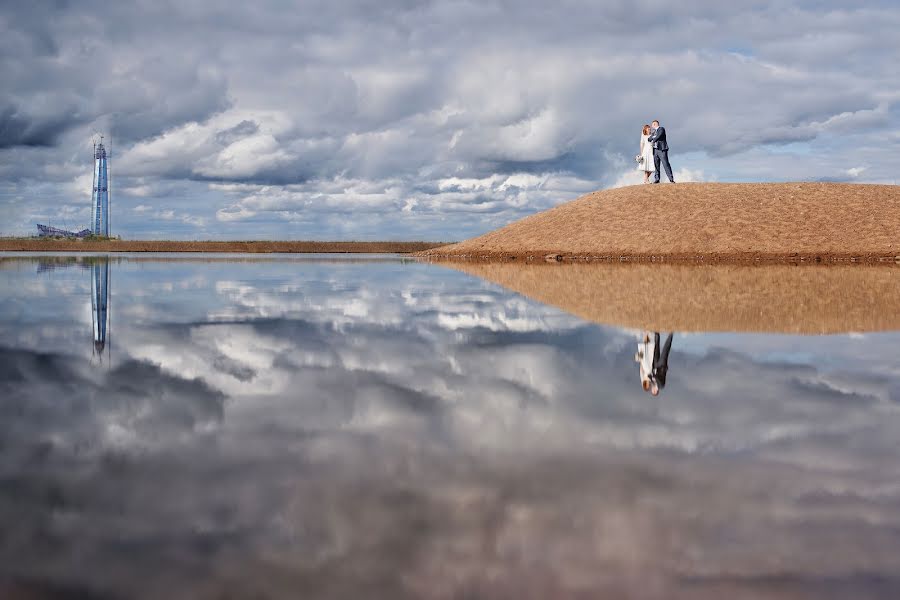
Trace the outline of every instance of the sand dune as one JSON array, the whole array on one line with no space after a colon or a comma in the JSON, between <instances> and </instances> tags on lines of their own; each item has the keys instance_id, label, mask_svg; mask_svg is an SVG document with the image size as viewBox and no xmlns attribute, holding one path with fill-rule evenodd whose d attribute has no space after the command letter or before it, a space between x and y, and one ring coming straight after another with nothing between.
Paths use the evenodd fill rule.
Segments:
<instances>
[{"instance_id":1,"label":"sand dune","mask_svg":"<svg viewBox=\"0 0 900 600\"><path fill-rule=\"evenodd\" d=\"M819 334L900 330L900 266L800 266L778 265L753 266L739 265L581 264L449 262L447 266L478 276L543 303L556 306L588 321L631 328L664 331L729 331Z\"/></svg>"},{"instance_id":2,"label":"sand dune","mask_svg":"<svg viewBox=\"0 0 900 600\"><path fill-rule=\"evenodd\" d=\"M640 185L591 193L578 199L521 220L477 238L423 252L422 255L473 259L534 258L557 255L564 259L703 261L761 261L797 259L827 262L854 259L866 261L893 260L900 255L900 186L817 183L751 184L687 183L683 184Z\"/></svg>"}]
</instances>

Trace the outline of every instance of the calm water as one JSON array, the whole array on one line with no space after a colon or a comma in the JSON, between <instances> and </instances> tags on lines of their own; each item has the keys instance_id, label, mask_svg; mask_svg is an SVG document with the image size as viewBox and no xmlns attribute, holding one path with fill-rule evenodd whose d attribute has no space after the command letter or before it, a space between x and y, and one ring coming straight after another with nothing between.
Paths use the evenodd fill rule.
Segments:
<instances>
[{"instance_id":1,"label":"calm water","mask_svg":"<svg viewBox=\"0 0 900 600\"><path fill-rule=\"evenodd\" d=\"M900 333L812 336L674 333L666 386L656 398L642 391L634 355L640 332L592 324L453 270L391 257L232 257L5 257L0 263L0 596L35 598L301 598L537 598L588 597L647 598L891 598L900 595Z\"/></svg>"}]
</instances>

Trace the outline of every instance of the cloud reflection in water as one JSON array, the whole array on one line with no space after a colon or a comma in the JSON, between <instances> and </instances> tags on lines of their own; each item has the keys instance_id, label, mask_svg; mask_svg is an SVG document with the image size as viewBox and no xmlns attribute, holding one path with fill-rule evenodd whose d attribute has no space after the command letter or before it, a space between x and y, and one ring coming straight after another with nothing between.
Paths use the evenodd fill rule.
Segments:
<instances>
[{"instance_id":1,"label":"cloud reflection in water","mask_svg":"<svg viewBox=\"0 0 900 600\"><path fill-rule=\"evenodd\" d=\"M243 597L248 595L331 597L572 597L602 594L644 598L799 597L882 597L900 592L900 481L894 450L900 429L900 374L894 362L900 334L826 337L699 334L676 336L666 390L656 399L642 393L633 357L636 332L594 326L466 275L411 262L321 263L286 259L250 262L114 261L111 267L110 338L116 350L111 364L91 366L90 284L83 270L1 269L0 470L1 590L44 592L47 597Z\"/></svg>"}]
</instances>

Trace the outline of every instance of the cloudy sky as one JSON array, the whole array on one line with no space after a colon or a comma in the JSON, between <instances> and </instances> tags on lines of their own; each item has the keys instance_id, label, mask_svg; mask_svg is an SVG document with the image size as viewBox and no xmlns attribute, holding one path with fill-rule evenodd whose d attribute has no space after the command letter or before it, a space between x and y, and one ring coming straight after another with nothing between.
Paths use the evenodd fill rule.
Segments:
<instances>
[{"instance_id":1,"label":"cloudy sky","mask_svg":"<svg viewBox=\"0 0 900 600\"><path fill-rule=\"evenodd\" d=\"M222 3L203 0L112 2L38 0L0 4L0 234L31 234L38 220L74 228L89 222L91 134L103 131L112 145L112 232L129 238L461 239L595 189L638 182L633 161L641 125L657 117L667 126L676 176L685 181L827 180L895 183L900 130L893 124L900 111L900 87L895 72L900 50L900 11L895 2L684 1L632 0L542 2L380 0Z\"/></svg>"}]
</instances>

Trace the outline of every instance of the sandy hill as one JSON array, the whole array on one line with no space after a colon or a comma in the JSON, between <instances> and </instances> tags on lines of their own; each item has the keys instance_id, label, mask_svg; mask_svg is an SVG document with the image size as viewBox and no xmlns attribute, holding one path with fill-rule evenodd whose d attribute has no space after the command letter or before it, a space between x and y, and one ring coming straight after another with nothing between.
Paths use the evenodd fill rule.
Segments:
<instances>
[{"instance_id":1,"label":"sandy hill","mask_svg":"<svg viewBox=\"0 0 900 600\"><path fill-rule=\"evenodd\" d=\"M830 260L857 257L864 259L888 259L900 255L900 186L823 183L745 184L707 183L681 183L634 186L595 192L546 211L528 217L477 238L424 252L426 256L472 258L541 257L556 253L563 258L634 259L664 258L670 260L741 260L799 258Z\"/></svg>"},{"instance_id":2,"label":"sandy hill","mask_svg":"<svg viewBox=\"0 0 900 600\"><path fill-rule=\"evenodd\" d=\"M556 306L589 321L629 328L662 331L726 331L822 334L900 330L900 267L893 265L767 265L753 266L730 264L707 265L627 264L550 264L540 261L530 264L515 262L457 261L445 265L485 279L543 303Z\"/></svg>"}]
</instances>

